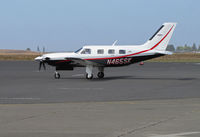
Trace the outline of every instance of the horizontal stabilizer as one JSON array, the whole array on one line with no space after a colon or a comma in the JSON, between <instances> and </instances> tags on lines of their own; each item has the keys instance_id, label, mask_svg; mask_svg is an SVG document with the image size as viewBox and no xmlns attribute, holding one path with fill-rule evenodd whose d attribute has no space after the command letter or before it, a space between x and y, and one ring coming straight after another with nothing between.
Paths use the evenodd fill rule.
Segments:
<instances>
[{"instance_id":1,"label":"horizontal stabilizer","mask_svg":"<svg viewBox=\"0 0 200 137\"><path fill-rule=\"evenodd\" d=\"M166 51L156 51L156 53L167 55L172 55L173 53L174 52Z\"/></svg>"}]
</instances>

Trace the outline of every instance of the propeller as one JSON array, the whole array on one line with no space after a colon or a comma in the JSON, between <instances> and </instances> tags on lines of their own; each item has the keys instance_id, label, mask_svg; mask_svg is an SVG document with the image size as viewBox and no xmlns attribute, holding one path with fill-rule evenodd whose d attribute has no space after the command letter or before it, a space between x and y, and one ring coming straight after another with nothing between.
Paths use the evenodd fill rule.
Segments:
<instances>
[{"instance_id":1,"label":"propeller","mask_svg":"<svg viewBox=\"0 0 200 137\"><path fill-rule=\"evenodd\" d=\"M42 66L45 71L46 69L46 65L45 67L46 60L50 59L48 57L44 58L43 56L38 56L40 57L36 57L35 60L36 61L40 62L39 63L39 72L42 68Z\"/></svg>"},{"instance_id":2,"label":"propeller","mask_svg":"<svg viewBox=\"0 0 200 137\"><path fill-rule=\"evenodd\" d=\"M43 55L45 52L45 48L43 45L43 50L41 54L40 52L41 56L36 57L35 60L36 61L40 62L39 63L39 72L42 68L42 66L44 70L46 70L46 66L45 65L46 61L50 59L49 57L44 57ZM38 53L40 50L39 49L39 45L38 48Z\"/></svg>"},{"instance_id":3,"label":"propeller","mask_svg":"<svg viewBox=\"0 0 200 137\"><path fill-rule=\"evenodd\" d=\"M39 72L41 69L43 65L43 69L46 70L45 62L42 60L40 60L39 63Z\"/></svg>"}]
</instances>

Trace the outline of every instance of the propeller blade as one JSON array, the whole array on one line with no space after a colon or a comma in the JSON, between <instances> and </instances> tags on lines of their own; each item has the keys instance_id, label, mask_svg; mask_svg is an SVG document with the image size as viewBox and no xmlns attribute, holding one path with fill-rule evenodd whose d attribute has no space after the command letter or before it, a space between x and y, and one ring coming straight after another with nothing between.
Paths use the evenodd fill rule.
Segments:
<instances>
[{"instance_id":1,"label":"propeller blade","mask_svg":"<svg viewBox=\"0 0 200 137\"><path fill-rule=\"evenodd\" d=\"M39 72L41 69L41 67L43 63L42 62L41 60L39 63Z\"/></svg>"},{"instance_id":2,"label":"propeller blade","mask_svg":"<svg viewBox=\"0 0 200 137\"><path fill-rule=\"evenodd\" d=\"M34 59L37 61L39 61L39 72L42 68L42 66L45 71L46 69L46 64L45 66L46 61L50 60L50 58L48 57L44 58L41 56L37 57Z\"/></svg>"},{"instance_id":3,"label":"propeller blade","mask_svg":"<svg viewBox=\"0 0 200 137\"><path fill-rule=\"evenodd\" d=\"M46 70L45 62L42 62L43 66L43 69Z\"/></svg>"},{"instance_id":4,"label":"propeller blade","mask_svg":"<svg viewBox=\"0 0 200 137\"><path fill-rule=\"evenodd\" d=\"M46 70L45 62L44 61L40 61L39 64L39 72L43 66L44 71L45 70Z\"/></svg>"}]
</instances>

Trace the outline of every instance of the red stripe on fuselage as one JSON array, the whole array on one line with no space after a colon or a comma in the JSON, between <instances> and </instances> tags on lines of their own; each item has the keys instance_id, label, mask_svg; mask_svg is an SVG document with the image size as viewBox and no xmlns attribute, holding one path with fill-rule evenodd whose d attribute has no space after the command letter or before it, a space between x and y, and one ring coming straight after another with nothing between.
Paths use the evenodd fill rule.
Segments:
<instances>
[{"instance_id":1,"label":"red stripe on fuselage","mask_svg":"<svg viewBox=\"0 0 200 137\"><path fill-rule=\"evenodd\" d=\"M132 54L121 56L115 57L111 57L99 58L95 58L83 59L86 60L95 60L108 59L113 59L122 58L130 56L139 54L152 50L158 46L168 35L171 31L174 26L175 25L173 25L166 35L155 45L149 49L138 52Z\"/></svg>"},{"instance_id":2,"label":"red stripe on fuselage","mask_svg":"<svg viewBox=\"0 0 200 137\"><path fill-rule=\"evenodd\" d=\"M71 60L63 60L56 62L56 65L58 63L69 62Z\"/></svg>"}]
</instances>

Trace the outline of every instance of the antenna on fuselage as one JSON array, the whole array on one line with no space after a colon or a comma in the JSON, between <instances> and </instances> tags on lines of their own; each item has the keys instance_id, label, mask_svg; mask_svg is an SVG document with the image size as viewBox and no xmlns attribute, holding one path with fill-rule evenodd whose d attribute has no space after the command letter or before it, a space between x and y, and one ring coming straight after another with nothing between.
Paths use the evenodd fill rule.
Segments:
<instances>
[{"instance_id":1,"label":"antenna on fuselage","mask_svg":"<svg viewBox=\"0 0 200 137\"><path fill-rule=\"evenodd\" d=\"M114 46L116 45L114 44L116 44L118 40L114 41L115 42L111 45Z\"/></svg>"}]
</instances>

